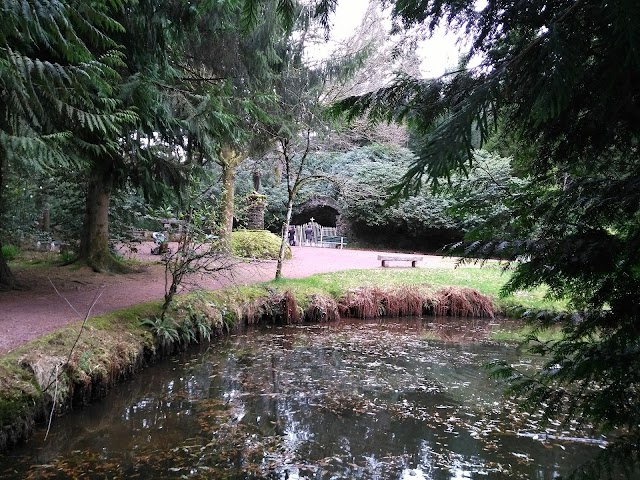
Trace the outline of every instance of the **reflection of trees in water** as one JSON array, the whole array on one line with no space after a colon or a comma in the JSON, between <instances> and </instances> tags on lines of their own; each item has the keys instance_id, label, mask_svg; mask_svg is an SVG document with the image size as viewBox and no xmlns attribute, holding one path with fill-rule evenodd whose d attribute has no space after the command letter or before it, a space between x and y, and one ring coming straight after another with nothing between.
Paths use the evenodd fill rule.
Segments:
<instances>
[{"instance_id":1,"label":"reflection of trees in water","mask_svg":"<svg viewBox=\"0 0 640 480\"><path fill-rule=\"evenodd\" d=\"M146 478L167 478L166 472L188 473L194 478L211 478L216 475L270 475L283 478L285 470L301 474L368 478L377 475L381 478L396 477L415 468L435 479L451 479L453 464L458 472L490 470L492 478L544 478L551 470L543 465L566 465L568 456L583 457L589 452L545 448L530 438L517 438L508 424L501 425L500 392L488 382L479 365L496 356L516 361L515 351L489 345L457 345L434 340L430 334L435 330L460 329L464 325L448 319L446 329L420 319L400 322L362 322L272 329L268 332L234 336L200 354L186 355L147 370L143 376L116 389L101 405L89 407L81 416L71 415L51 433L58 436L41 451L39 462L74 466L76 472L86 471L99 463L118 465L117 472L145 472ZM527 460L502 475L490 469L492 465L513 463L512 451L526 452ZM484 328L482 324L466 324L471 330Z\"/></svg>"},{"instance_id":2,"label":"reflection of trees in water","mask_svg":"<svg viewBox=\"0 0 640 480\"><path fill-rule=\"evenodd\" d=\"M175 363L175 359L162 364L148 368L139 379L115 386L106 398L95 404L87 406L79 412L55 419L48 439L38 451L40 460L46 461L66 451L94 448L110 451L112 446L117 450L132 451L142 448L147 444L162 445L174 445L194 423L189 419L195 402L209 389L211 366L205 363L194 369L183 371L170 368Z\"/></svg>"}]
</instances>

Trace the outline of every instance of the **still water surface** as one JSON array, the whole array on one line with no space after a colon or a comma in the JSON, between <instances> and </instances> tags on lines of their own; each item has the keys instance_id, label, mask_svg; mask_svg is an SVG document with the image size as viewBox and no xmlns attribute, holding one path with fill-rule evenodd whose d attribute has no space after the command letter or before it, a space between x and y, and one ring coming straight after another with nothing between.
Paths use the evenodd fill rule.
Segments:
<instances>
[{"instance_id":1,"label":"still water surface","mask_svg":"<svg viewBox=\"0 0 640 480\"><path fill-rule=\"evenodd\" d=\"M561 431L541 427L536 416L523 415L501 398L499 385L488 379L482 364L497 358L526 366L531 360L520 356L515 347L494 344L442 342L433 338L434 320L404 319L399 320L342 322L330 325L267 328L237 335L147 369L138 378L117 387L104 401L54 421L46 442L42 430L26 446L7 453L0 460L0 478L211 479L219 478L452 480L457 479L551 479L599 453L599 445L565 439L584 436L575 426ZM544 433L561 436L563 440L541 440Z\"/></svg>"}]
</instances>

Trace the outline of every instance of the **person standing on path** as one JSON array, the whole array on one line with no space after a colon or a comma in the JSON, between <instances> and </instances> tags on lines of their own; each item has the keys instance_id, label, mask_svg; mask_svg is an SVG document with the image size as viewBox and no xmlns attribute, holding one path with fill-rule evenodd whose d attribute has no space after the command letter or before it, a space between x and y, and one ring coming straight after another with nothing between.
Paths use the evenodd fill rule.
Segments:
<instances>
[{"instance_id":1,"label":"person standing on path","mask_svg":"<svg viewBox=\"0 0 640 480\"><path fill-rule=\"evenodd\" d=\"M289 244L290 246L294 246L296 245L295 238L295 228L294 226L290 226L288 232L288 238Z\"/></svg>"},{"instance_id":2,"label":"person standing on path","mask_svg":"<svg viewBox=\"0 0 640 480\"><path fill-rule=\"evenodd\" d=\"M307 225L304 232L305 234L305 244L309 246L312 245L313 241L313 229L311 225Z\"/></svg>"}]
</instances>

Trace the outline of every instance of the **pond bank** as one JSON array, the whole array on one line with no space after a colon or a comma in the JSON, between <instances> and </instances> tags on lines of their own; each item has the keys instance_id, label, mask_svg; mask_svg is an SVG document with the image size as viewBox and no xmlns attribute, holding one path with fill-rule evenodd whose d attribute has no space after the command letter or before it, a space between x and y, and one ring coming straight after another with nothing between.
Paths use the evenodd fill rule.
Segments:
<instances>
[{"instance_id":1,"label":"pond bank","mask_svg":"<svg viewBox=\"0 0 640 480\"><path fill-rule=\"evenodd\" d=\"M342 317L371 318L383 316L418 315L493 316L495 307L491 298L467 287L435 287L416 281L424 278L417 273L404 270L397 277L390 271L383 272L385 288L375 286L381 283L371 272L361 273L374 283L370 284L358 277L358 273L339 273L296 281L291 280L217 291L193 293L179 298L165 321L154 320L160 312L160 302L149 303L91 319L83 325L78 323L50 334L10 353L0 360L0 448L5 449L29 437L36 422L45 421L52 410L58 414L104 396L114 384L132 375L158 359L245 325L263 322L278 323L319 322L336 320ZM365 285L359 288L353 287L354 281ZM141 319L148 319L144 326Z\"/></svg>"},{"instance_id":2,"label":"pond bank","mask_svg":"<svg viewBox=\"0 0 640 480\"><path fill-rule=\"evenodd\" d=\"M165 285L164 268L158 257L149 253L153 243L147 242L135 246L135 251L125 249L120 252L124 257L140 262L140 271L118 275L99 273L72 265L61 267L51 264L57 256L46 259L39 256L31 261L11 265L19 282L28 288L18 291L0 292L0 354L5 354L31 340L83 319L85 313L91 308L91 316L97 316L146 302L163 299ZM292 247L294 257L284 263L283 278L298 279L318 274L357 269L371 271L381 270L376 251L306 247ZM189 277L178 293L185 293L196 290L216 290L231 287L249 285L273 280L277 262L268 260L249 260L235 259L229 270L215 275L194 275ZM424 254L424 260L417 270L422 271L438 269L453 270L457 259ZM103 293L98 302L94 303L97 291ZM69 307L69 303L80 313L76 314Z\"/></svg>"}]
</instances>

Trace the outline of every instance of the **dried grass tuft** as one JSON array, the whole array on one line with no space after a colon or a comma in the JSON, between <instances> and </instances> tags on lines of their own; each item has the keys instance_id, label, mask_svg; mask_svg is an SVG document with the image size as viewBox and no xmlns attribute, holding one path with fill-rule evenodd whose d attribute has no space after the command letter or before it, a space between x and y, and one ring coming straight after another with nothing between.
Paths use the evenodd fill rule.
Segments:
<instances>
[{"instance_id":1,"label":"dried grass tuft","mask_svg":"<svg viewBox=\"0 0 640 480\"><path fill-rule=\"evenodd\" d=\"M256 313L253 317L255 321L250 323L267 320L271 323L279 324L283 323L288 324L297 324L302 322L302 310L298 304L294 294L290 291L280 292L275 290L271 290L269 296L265 298L258 299L255 304Z\"/></svg>"},{"instance_id":2,"label":"dried grass tuft","mask_svg":"<svg viewBox=\"0 0 640 480\"><path fill-rule=\"evenodd\" d=\"M338 321L340 318L339 308L337 302L332 297L315 294L311 296L309 305L305 312L305 317L308 321L317 323Z\"/></svg>"},{"instance_id":3,"label":"dried grass tuft","mask_svg":"<svg viewBox=\"0 0 640 480\"><path fill-rule=\"evenodd\" d=\"M428 303L432 301L427 286L411 285L413 286L399 286L386 289L372 288L362 288L347 292L339 302L339 308L340 314L347 317L366 318L375 318L383 316L418 316L423 314Z\"/></svg>"},{"instance_id":4,"label":"dried grass tuft","mask_svg":"<svg viewBox=\"0 0 640 480\"><path fill-rule=\"evenodd\" d=\"M494 311L493 304L490 298L478 292L477 290L469 288L445 287L437 292L431 302L434 315L444 316L490 318L494 318Z\"/></svg>"},{"instance_id":5,"label":"dried grass tuft","mask_svg":"<svg viewBox=\"0 0 640 480\"><path fill-rule=\"evenodd\" d=\"M384 305L386 316L420 316L423 312L423 307L427 294L424 288L417 286L404 286L394 288L386 291L386 296L384 300Z\"/></svg>"},{"instance_id":6,"label":"dried grass tuft","mask_svg":"<svg viewBox=\"0 0 640 480\"><path fill-rule=\"evenodd\" d=\"M59 389L57 393L58 397L55 401L60 402L62 395L68 393L69 387L66 383L67 377L61 375L63 367L68 358L61 356L51 356L43 354L36 354L25 357L21 361L21 365L31 371L40 387L49 398L49 401L54 401L54 390L50 386L55 382L64 379L65 383L64 388Z\"/></svg>"},{"instance_id":7,"label":"dried grass tuft","mask_svg":"<svg viewBox=\"0 0 640 480\"><path fill-rule=\"evenodd\" d=\"M364 318L377 318L385 315L386 312L384 304L386 299L386 293L380 289L375 287L366 287L347 292L339 302L338 306L340 314L345 317Z\"/></svg>"},{"instance_id":8,"label":"dried grass tuft","mask_svg":"<svg viewBox=\"0 0 640 480\"><path fill-rule=\"evenodd\" d=\"M241 305L233 304L233 311L237 319L241 319L243 324L250 325L256 324L260 321L265 309L265 299L261 298L253 301L244 301Z\"/></svg>"},{"instance_id":9,"label":"dried grass tuft","mask_svg":"<svg viewBox=\"0 0 640 480\"><path fill-rule=\"evenodd\" d=\"M301 307L298 306L297 301L295 295L290 291L288 290L283 293L283 305L285 312L285 319L288 324L299 324L302 320Z\"/></svg>"}]
</instances>

